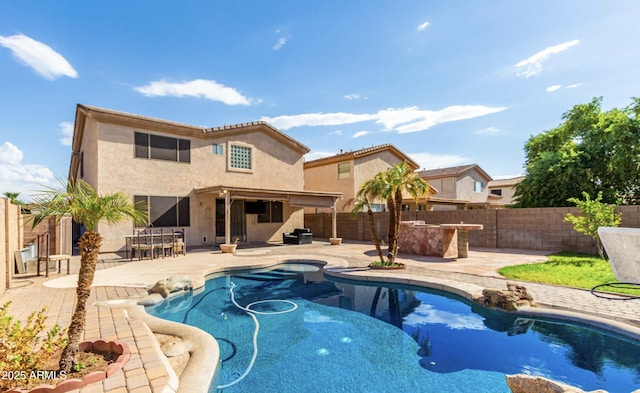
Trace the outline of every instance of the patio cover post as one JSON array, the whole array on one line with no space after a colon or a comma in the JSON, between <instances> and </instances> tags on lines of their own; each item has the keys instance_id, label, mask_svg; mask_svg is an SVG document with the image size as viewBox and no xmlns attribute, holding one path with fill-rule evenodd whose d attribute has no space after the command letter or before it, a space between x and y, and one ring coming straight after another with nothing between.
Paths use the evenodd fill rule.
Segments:
<instances>
[{"instance_id":1,"label":"patio cover post","mask_svg":"<svg viewBox=\"0 0 640 393\"><path fill-rule=\"evenodd\" d=\"M337 209L336 211L337 198L333 198L332 215L332 238L336 238L337 236Z\"/></svg>"},{"instance_id":2,"label":"patio cover post","mask_svg":"<svg viewBox=\"0 0 640 393\"><path fill-rule=\"evenodd\" d=\"M225 244L231 244L231 207L230 192L227 190L223 190L225 198Z\"/></svg>"}]
</instances>

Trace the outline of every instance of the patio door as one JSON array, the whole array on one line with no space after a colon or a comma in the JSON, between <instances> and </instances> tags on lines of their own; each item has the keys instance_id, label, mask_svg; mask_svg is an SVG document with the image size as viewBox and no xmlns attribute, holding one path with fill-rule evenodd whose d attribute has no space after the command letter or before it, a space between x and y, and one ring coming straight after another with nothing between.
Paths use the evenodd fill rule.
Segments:
<instances>
[{"instance_id":1,"label":"patio door","mask_svg":"<svg viewBox=\"0 0 640 393\"><path fill-rule=\"evenodd\" d=\"M231 200L231 241L237 238L241 241L246 241L246 224L244 200ZM223 242L225 234L225 219L224 215L225 207L225 203L224 199L216 199L216 215L215 213L216 220L215 224L216 234L216 242Z\"/></svg>"}]
</instances>

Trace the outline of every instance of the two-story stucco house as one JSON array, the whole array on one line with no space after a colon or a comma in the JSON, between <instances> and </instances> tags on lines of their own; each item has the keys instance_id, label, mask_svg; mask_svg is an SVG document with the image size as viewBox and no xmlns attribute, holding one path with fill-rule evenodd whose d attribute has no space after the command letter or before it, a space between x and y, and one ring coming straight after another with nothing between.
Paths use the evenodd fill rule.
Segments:
<instances>
[{"instance_id":1,"label":"two-story stucco house","mask_svg":"<svg viewBox=\"0 0 640 393\"><path fill-rule=\"evenodd\" d=\"M77 105L69 177L70 181L82 179L94 187L100 195L120 191L128 193L134 201L146 201L151 225L155 227L185 227L187 246L211 245L222 242L229 243L234 239L251 242L279 241L281 234L303 226L304 221L303 210L304 206L334 208L341 193L305 190L303 164L308 148L265 122L257 122L212 128L205 128L84 105ZM130 222L116 225L99 224L99 231L103 237L103 251L122 251L125 246L124 235L131 234L134 225Z\"/></svg>"},{"instance_id":2,"label":"two-story stucco house","mask_svg":"<svg viewBox=\"0 0 640 393\"><path fill-rule=\"evenodd\" d=\"M391 144L384 144L354 151L343 152L339 154L310 161L304 163L305 186L307 190L319 189L336 191L342 193L344 199L339 202L337 208L338 212L351 212L354 206L354 200L359 189L364 182L371 179L378 173L406 161L412 170L416 170L419 166L408 156ZM406 202L406 209L417 210L426 210L426 198L421 198L417 203L409 198ZM386 207L382 200L373 204L373 211L384 211ZM431 193L436 192L430 188Z\"/></svg>"},{"instance_id":3,"label":"two-story stucco house","mask_svg":"<svg viewBox=\"0 0 640 393\"><path fill-rule=\"evenodd\" d=\"M471 208L488 207L491 203L488 190L488 183L493 180L481 167L475 164L428 170L419 171L420 176L438 191L437 197L430 198L430 202L433 206L433 210L464 209Z\"/></svg>"}]
</instances>

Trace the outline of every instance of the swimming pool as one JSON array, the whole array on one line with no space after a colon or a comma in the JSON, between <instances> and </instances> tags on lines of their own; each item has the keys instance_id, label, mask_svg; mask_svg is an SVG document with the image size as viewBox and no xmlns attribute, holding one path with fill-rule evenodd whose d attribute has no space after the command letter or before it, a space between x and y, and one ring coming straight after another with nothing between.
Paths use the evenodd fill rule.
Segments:
<instances>
[{"instance_id":1,"label":"swimming pool","mask_svg":"<svg viewBox=\"0 0 640 393\"><path fill-rule=\"evenodd\" d=\"M482 307L450 294L414 287L334 281L325 278L319 266L306 264L282 264L271 269L237 272L207 280L203 293L195 295L187 293L147 308L149 314L199 327L215 337L220 345L221 363L210 392L398 392L509 392L504 374L525 373L547 377L589 390L605 389L612 393L627 392L640 388L640 344L625 338L578 325L522 317Z\"/></svg>"}]
</instances>

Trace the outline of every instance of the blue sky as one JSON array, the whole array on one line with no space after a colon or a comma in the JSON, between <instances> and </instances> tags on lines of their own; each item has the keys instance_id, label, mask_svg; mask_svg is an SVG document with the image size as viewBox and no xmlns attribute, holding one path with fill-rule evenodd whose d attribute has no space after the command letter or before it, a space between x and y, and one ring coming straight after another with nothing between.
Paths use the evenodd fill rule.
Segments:
<instances>
[{"instance_id":1,"label":"blue sky","mask_svg":"<svg viewBox=\"0 0 640 393\"><path fill-rule=\"evenodd\" d=\"M402 1L183 1L0 1L0 191L22 192L24 197L67 176L71 151L70 142L76 103L80 103L205 127L265 120L311 148L308 159L391 142L426 169L476 163L495 179L523 173L523 145L529 137L560 125L562 114L573 106L603 95L605 109L626 106L640 91L638 38L640 34L640 1Z\"/></svg>"}]
</instances>

